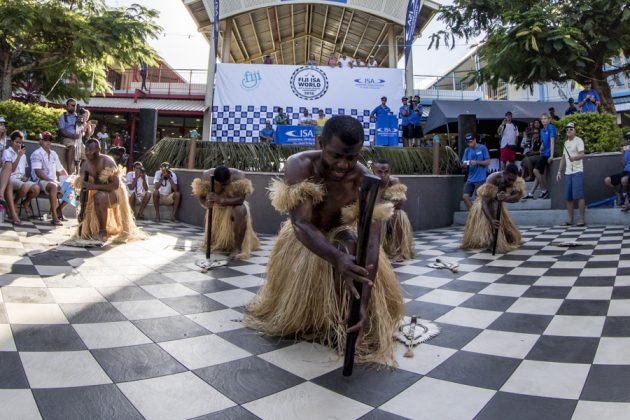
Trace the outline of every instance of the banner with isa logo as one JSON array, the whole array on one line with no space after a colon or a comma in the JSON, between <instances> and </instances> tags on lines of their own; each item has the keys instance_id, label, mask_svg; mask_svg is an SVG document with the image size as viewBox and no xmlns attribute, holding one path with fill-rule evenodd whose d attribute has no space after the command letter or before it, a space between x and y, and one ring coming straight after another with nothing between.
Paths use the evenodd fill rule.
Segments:
<instances>
[{"instance_id":1,"label":"banner with isa logo","mask_svg":"<svg viewBox=\"0 0 630 420\"><path fill-rule=\"evenodd\" d=\"M418 16L422 6L422 0L409 0L406 16L405 23L405 45L404 49L405 63L406 67L408 60L410 54L413 38L417 23Z\"/></svg>"}]
</instances>

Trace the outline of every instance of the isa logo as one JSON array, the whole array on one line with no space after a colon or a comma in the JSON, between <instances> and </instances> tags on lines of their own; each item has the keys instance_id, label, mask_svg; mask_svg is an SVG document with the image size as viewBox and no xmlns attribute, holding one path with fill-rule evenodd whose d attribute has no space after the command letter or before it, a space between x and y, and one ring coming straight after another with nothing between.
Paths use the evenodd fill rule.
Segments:
<instances>
[{"instance_id":1,"label":"isa logo","mask_svg":"<svg viewBox=\"0 0 630 420\"><path fill-rule=\"evenodd\" d=\"M246 90L253 90L257 88L260 84L262 79L259 71L246 71L243 76L241 83L241 87Z\"/></svg>"},{"instance_id":2,"label":"isa logo","mask_svg":"<svg viewBox=\"0 0 630 420\"><path fill-rule=\"evenodd\" d=\"M289 84L295 96L305 100L315 100L320 98L325 95L329 87L328 79L326 73L317 67L308 66L304 66L295 70L291 76Z\"/></svg>"},{"instance_id":3,"label":"isa logo","mask_svg":"<svg viewBox=\"0 0 630 420\"><path fill-rule=\"evenodd\" d=\"M385 87L386 82L384 79L372 78L367 77L365 78L361 78L353 79L354 85L359 88L364 89L380 89Z\"/></svg>"},{"instance_id":4,"label":"isa logo","mask_svg":"<svg viewBox=\"0 0 630 420\"><path fill-rule=\"evenodd\" d=\"M398 137L399 132L398 128L382 127L376 129L377 134L386 137Z\"/></svg>"}]
</instances>

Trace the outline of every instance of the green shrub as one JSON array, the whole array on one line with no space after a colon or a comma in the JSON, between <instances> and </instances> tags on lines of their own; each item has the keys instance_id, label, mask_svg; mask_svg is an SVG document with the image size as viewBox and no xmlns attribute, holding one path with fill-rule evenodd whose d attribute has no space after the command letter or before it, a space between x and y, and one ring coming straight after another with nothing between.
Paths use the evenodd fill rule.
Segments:
<instances>
[{"instance_id":1,"label":"green shrub","mask_svg":"<svg viewBox=\"0 0 630 420\"><path fill-rule=\"evenodd\" d=\"M211 142L203 141L197 143L195 162L195 169L206 169L222 165L250 172L283 172L284 163L289 156L295 153L306 150L312 150L311 146L300 146L259 143L245 143ZM361 151L360 162L369 165L374 161L381 159L387 159L391 164L393 173L401 175L420 174L432 174L432 149L420 147L412 148L390 147L364 147ZM166 138L161 140L144 154L140 159L150 173L158 168L161 162L168 161L174 167L186 167L190 140L175 138ZM440 159L440 174L451 173L460 166L457 154L449 147L442 147Z\"/></svg>"},{"instance_id":2,"label":"green shrub","mask_svg":"<svg viewBox=\"0 0 630 420\"><path fill-rule=\"evenodd\" d=\"M566 131L565 127L568 122L574 122L576 126L576 134L585 142L585 150L587 154L606 152L617 152L622 148L625 142L623 140L623 131L617 125L615 116L605 113L579 113L564 117L559 121L554 121L553 123L557 130L558 136L556 143L555 152L556 156L561 156L563 149L563 145L566 138Z\"/></svg>"},{"instance_id":3,"label":"green shrub","mask_svg":"<svg viewBox=\"0 0 630 420\"><path fill-rule=\"evenodd\" d=\"M7 123L7 134L14 130L19 130L26 131L29 139L35 139L37 135L44 131L50 131L54 136L57 132L57 121L64 111L63 109L47 107L36 104L27 104L12 100L9 100L0 102L0 116L6 117Z\"/></svg>"}]
</instances>

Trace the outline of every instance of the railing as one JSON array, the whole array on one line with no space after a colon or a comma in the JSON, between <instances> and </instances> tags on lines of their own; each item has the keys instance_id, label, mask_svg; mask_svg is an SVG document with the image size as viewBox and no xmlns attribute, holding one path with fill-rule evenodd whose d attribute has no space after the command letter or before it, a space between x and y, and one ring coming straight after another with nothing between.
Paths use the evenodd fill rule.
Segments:
<instances>
[{"instance_id":1,"label":"railing","mask_svg":"<svg viewBox=\"0 0 630 420\"><path fill-rule=\"evenodd\" d=\"M160 67L158 68L148 68L144 89L142 85L142 76L139 69L126 69L121 71L111 70L108 75L108 81L114 93L122 93L133 94L137 90L142 90L148 93L155 94L178 95L191 96L206 95L207 70L181 69L171 69L167 67Z\"/></svg>"}]
</instances>

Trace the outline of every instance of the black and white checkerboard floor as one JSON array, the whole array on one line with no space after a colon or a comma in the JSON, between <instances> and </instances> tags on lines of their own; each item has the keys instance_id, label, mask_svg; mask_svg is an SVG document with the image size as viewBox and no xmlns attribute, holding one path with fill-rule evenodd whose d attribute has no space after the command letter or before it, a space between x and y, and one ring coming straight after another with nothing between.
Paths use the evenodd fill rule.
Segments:
<instances>
[{"instance_id":1,"label":"black and white checkerboard floor","mask_svg":"<svg viewBox=\"0 0 630 420\"><path fill-rule=\"evenodd\" d=\"M358 366L350 379L341 376L341 360L320 345L264 337L241 326L242 310L264 280L265 265L274 238L262 237L263 248L250 260L202 274L194 262L202 256L189 250L202 236L199 228L181 224L142 223L151 236L149 240L95 250L86 250L55 245L66 239L68 231L39 224L20 227L0 226L0 418L90 419L107 418L202 418L223 419L278 418L549 419L628 419L630 415L630 240L630 230L619 227L559 228L523 228L526 243L518 251L494 257L486 252L466 252L456 248L463 231L458 227L417 233L417 259L395 266L407 303L407 314L435 321L443 332L415 349L415 358L402 358L405 349L399 345L397 370ZM426 267L436 257L461 264L458 274ZM582 246L566 249L552 244L557 241L578 241Z\"/></svg>"}]
</instances>

